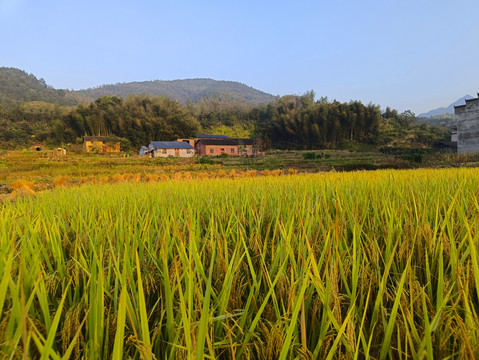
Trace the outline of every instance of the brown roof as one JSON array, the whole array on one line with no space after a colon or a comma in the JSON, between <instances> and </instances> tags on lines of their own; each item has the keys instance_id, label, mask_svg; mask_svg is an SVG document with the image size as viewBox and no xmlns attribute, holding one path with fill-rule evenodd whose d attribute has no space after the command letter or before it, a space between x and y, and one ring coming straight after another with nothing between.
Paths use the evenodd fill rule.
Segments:
<instances>
[{"instance_id":1,"label":"brown roof","mask_svg":"<svg viewBox=\"0 0 479 360\"><path fill-rule=\"evenodd\" d=\"M233 138L229 139L202 139L198 140L197 144L208 145L221 145L232 146L249 145L253 145L255 141L255 139L236 139Z\"/></svg>"}]
</instances>

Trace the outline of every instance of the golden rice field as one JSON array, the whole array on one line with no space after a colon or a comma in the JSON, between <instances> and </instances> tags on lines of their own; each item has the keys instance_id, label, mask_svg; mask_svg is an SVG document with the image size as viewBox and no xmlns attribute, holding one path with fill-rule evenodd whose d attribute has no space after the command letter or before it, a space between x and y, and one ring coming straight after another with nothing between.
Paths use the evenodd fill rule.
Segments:
<instances>
[{"instance_id":1,"label":"golden rice field","mask_svg":"<svg viewBox=\"0 0 479 360\"><path fill-rule=\"evenodd\" d=\"M478 249L479 227L479 169L449 169L441 170L386 171L192 180L90 184L22 196L0 203L0 358L85 359L368 359L475 358L479 356L479 268Z\"/></svg>"}]
</instances>

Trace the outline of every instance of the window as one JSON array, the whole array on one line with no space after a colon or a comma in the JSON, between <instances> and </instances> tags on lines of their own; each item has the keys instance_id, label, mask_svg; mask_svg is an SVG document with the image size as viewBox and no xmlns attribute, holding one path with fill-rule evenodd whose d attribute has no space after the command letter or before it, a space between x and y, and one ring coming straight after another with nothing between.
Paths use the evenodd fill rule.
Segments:
<instances>
[{"instance_id":1,"label":"window","mask_svg":"<svg viewBox=\"0 0 479 360\"><path fill-rule=\"evenodd\" d=\"M167 149L162 149L161 153L163 154L167 154Z\"/></svg>"},{"instance_id":2,"label":"window","mask_svg":"<svg viewBox=\"0 0 479 360\"><path fill-rule=\"evenodd\" d=\"M235 149L233 148L231 148L231 153L234 154L235 153Z\"/></svg>"},{"instance_id":3,"label":"window","mask_svg":"<svg viewBox=\"0 0 479 360\"><path fill-rule=\"evenodd\" d=\"M186 150L187 154L192 154L192 150L188 149L187 148L187 152Z\"/></svg>"},{"instance_id":4,"label":"window","mask_svg":"<svg viewBox=\"0 0 479 360\"><path fill-rule=\"evenodd\" d=\"M210 153L213 154L214 152L214 148L210 148Z\"/></svg>"},{"instance_id":5,"label":"window","mask_svg":"<svg viewBox=\"0 0 479 360\"><path fill-rule=\"evenodd\" d=\"M224 147L223 149L222 147L220 150L221 153L224 153L225 151Z\"/></svg>"}]
</instances>

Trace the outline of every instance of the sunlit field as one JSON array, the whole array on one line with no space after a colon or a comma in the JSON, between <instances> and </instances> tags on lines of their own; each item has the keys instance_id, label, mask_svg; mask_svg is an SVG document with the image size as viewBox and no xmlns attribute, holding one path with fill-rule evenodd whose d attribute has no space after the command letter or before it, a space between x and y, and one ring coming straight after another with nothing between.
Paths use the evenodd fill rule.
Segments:
<instances>
[{"instance_id":1,"label":"sunlit field","mask_svg":"<svg viewBox=\"0 0 479 360\"><path fill-rule=\"evenodd\" d=\"M52 190L37 193L25 191L0 204L0 357L22 358L209 359L363 359L474 358L479 355L479 265L478 254L479 220L479 169L449 169L445 170L396 170L343 173L295 174L231 177L196 177L146 181L120 181L69 187L58 185Z\"/></svg>"}]
</instances>

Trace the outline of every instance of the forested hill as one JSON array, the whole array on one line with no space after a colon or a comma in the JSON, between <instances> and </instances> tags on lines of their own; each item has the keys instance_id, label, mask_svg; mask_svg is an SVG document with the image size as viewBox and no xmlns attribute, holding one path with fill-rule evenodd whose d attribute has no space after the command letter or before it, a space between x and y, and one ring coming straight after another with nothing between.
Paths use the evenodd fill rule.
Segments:
<instances>
[{"instance_id":1,"label":"forested hill","mask_svg":"<svg viewBox=\"0 0 479 360\"><path fill-rule=\"evenodd\" d=\"M6 104L21 101L25 102L40 101L62 105L76 105L80 103L89 103L103 96L115 96L125 98L129 95L136 95L163 96L180 102L185 105L188 101L197 102L207 99L215 99L238 103L254 105L262 105L278 100L274 96L237 82L229 81L220 81L209 79L195 79L164 81L159 80L138 82L120 83L113 85L105 85L84 90L59 90L47 85L44 79L40 79L22 70L14 68L0 67L0 104Z\"/></svg>"},{"instance_id":2,"label":"forested hill","mask_svg":"<svg viewBox=\"0 0 479 360\"><path fill-rule=\"evenodd\" d=\"M95 88L85 90L81 90L74 92L82 97L93 100L102 96L116 96L125 98L127 95L134 94L138 95L145 94L152 96L164 96L168 98L176 100L185 105L188 100L192 102L197 102L206 98L215 98L237 102L248 102L256 105L265 104L275 101L276 97L240 83L231 81L219 81L211 79L187 79L183 80L162 81L158 80L138 82L120 83L113 85L105 85Z\"/></svg>"},{"instance_id":3,"label":"forested hill","mask_svg":"<svg viewBox=\"0 0 479 360\"><path fill-rule=\"evenodd\" d=\"M20 101L28 102L33 101L41 101L49 103L55 103L61 105L76 105L78 101L68 96L66 90L57 90L46 84L45 79L37 79L33 74L29 74L22 70L14 68L0 67L0 104L5 104Z\"/></svg>"}]
</instances>

